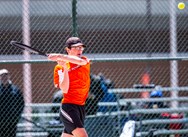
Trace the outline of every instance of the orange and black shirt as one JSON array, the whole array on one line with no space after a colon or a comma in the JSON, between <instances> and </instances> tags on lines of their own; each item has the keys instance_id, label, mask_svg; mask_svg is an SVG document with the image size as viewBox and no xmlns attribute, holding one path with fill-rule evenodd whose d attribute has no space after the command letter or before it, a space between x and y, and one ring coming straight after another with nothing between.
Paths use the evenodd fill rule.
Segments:
<instances>
[{"instance_id":1,"label":"orange and black shirt","mask_svg":"<svg viewBox=\"0 0 188 137\"><path fill-rule=\"evenodd\" d=\"M85 65L79 65L71 63L67 63L68 68L69 80L69 86L68 93L64 93L63 96L62 103L68 103L80 105L84 105L86 100L88 96L90 85L90 62L87 57L82 56L84 57L81 58L87 60L88 63ZM59 87L59 83L63 78L63 71L64 71L62 66L58 65L56 65L54 69L54 85L58 85L56 86Z\"/></svg>"}]
</instances>

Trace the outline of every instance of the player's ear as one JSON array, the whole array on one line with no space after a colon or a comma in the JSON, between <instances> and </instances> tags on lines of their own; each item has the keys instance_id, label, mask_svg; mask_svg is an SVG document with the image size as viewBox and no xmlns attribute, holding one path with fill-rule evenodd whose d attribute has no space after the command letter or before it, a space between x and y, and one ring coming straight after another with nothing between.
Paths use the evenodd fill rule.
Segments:
<instances>
[{"instance_id":1,"label":"player's ear","mask_svg":"<svg viewBox=\"0 0 188 137\"><path fill-rule=\"evenodd\" d=\"M70 48L66 47L65 46L65 50L67 54L68 54L68 53L70 50Z\"/></svg>"}]
</instances>

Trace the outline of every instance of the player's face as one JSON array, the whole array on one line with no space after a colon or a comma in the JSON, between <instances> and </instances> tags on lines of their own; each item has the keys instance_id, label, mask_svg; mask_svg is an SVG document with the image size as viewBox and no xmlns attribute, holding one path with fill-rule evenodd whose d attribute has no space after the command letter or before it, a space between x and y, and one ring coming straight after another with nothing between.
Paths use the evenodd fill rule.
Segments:
<instances>
[{"instance_id":1,"label":"player's face","mask_svg":"<svg viewBox=\"0 0 188 137\"><path fill-rule=\"evenodd\" d=\"M76 47L71 47L71 50L70 48L68 54L71 55L77 56L81 56L83 52L84 48L83 46L74 46Z\"/></svg>"}]
</instances>

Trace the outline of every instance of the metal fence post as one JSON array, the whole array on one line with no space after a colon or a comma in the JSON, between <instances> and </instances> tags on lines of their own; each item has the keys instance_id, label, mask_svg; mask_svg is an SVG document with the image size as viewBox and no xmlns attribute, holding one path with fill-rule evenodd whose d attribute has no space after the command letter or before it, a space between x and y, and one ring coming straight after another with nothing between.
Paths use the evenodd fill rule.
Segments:
<instances>
[{"instance_id":1,"label":"metal fence post","mask_svg":"<svg viewBox=\"0 0 188 137\"><path fill-rule=\"evenodd\" d=\"M72 0L72 35L74 36L78 36L77 27L77 0Z\"/></svg>"}]
</instances>

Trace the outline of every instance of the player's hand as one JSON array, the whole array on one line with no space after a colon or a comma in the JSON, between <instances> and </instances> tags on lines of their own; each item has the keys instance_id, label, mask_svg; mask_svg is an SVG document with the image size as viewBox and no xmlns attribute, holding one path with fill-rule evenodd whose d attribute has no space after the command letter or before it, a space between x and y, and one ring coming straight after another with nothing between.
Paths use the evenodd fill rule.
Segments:
<instances>
[{"instance_id":1,"label":"player's hand","mask_svg":"<svg viewBox=\"0 0 188 137\"><path fill-rule=\"evenodd\" d=\"M67 69L67 65L65 61L64 62L61 58L57 58L57 60L56 60L59 65L60 65L65 69Z\"/></svg>"}]
</instances>

